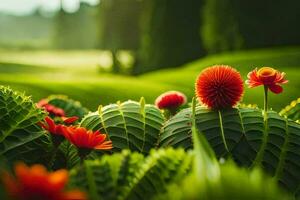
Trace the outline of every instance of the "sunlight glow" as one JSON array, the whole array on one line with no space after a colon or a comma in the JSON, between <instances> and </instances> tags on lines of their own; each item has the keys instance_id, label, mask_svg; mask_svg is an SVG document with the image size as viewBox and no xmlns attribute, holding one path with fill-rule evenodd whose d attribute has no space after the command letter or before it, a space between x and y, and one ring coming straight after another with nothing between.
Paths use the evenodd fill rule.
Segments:
<instances>
[{"instance_id":1,"label":"sunlight glow","mask_svg":"<svg viewBox=\"0 0 300 200\"><path fill-rule=\"evenodd\" d=\"M29 14L33 12L38 8L41 8L42 11L49 12L53 12L57 11L60 7L60 0L0 0L0 13L4 13L18 15L24 15ZM80 1L83 2L89 3L91 5L95 5L99 3L99 0L63 0L63 9L64 9L68 12L74 12L78 10Z\"/></svg>"}]
</instances>

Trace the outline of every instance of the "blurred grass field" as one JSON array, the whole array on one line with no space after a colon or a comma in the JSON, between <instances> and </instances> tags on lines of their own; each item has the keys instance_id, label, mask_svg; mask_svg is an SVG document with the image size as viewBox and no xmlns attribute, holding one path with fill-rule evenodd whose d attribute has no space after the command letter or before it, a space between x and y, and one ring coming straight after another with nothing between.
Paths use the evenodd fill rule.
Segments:
<instances>
[{"instance_id":1,"label":"blurred grass field","mask_svg":"<svg viewBox=\"0 0 300 200\"><path fill-rule=\"evenodd\" d=\"M284 93L277 95L271 94L270 101L270 105L276 110L278 110L286 105L291 101L299 97L300 79L299 66L300 68L300 48L296 47L284 48L246 51L234 53L229 53L207 57L175 69L160 70L137 77L122 76L103 73L99 73L99 67L111 64L108 52L96 51L30 51L23 52L0 50L0 84L9 86L20 91L24 91L36 101L51 94L64 94L82 102L83 105L93 110L95 110L99 104L108 104L119 100L123 101L128 99L137 100L143 95L148 103L152 103L159 94L168 90L178 90L184 92L190 99L194 94L194 83L195 79L201 70L208 66L215 64L228 64L238 69L245 79L248 72L256 67L267 66L272 66L287 73L287 77L290 82L284 86ZM262 105L263 101L263 91L262 86L254 89L246 89L244 100L245 103L257 104Z\"/></svg>"}]
</instances>

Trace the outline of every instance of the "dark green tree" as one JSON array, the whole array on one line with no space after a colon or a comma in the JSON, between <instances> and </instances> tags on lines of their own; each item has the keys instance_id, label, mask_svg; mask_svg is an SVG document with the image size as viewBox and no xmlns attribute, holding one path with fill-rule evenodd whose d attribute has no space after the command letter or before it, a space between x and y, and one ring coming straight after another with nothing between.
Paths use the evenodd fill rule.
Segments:
<instances>
[{"instance_id":1,"label":"dark green tree","mask_svg":"<svg viewBox=\"0 0 300 200\"><path fill-rule=\"evenodd\" d=\"M205 0L205 4L203 8L203 25L201 28L201 33L204 45L206 50L210 53L214 53L233 50L240 49L242 45L242 38L239 32L239 25L236 19L235 14L231 0Z\"/></svg>"},{"instance_id":2,"label":"dark green tree","mask_svg":"<svg viewBox=\"0 0 300 200\"><path fill-rule=\"evenodd\" d=\"M269 47L281 45L300 45L300 28L299 24L300 14L300 1L296 0L253 0L249 1L233 0L206 0L203 12L204 15L203 19L202 36L204 44L207 50L212 53L238 49L242 48L246 49L255 48Z\"/></svg>"},{"instance_id":3,"label":"dark green tree","mask_svg":"<svg viewBox=\"0 0 300 200\"><path fill-rule=\"evenodd\" d=\"M141 48L139 52L139 59L134 71L134 73L141 73L157 69L171 67L175 67L196 59L205 54L203 50L199 34L199 29L201 21L200 18L200 13L202 2L201 0L189 0L182 2L175 0L145 0L145 9L143 18L141 22L143 29L143 34Z\"/></svg>"},{"instance_id":4,"label":"dark green tree","mask_svg":"<svg viewBox=\"0 0 300 200\"><path fill-rule=\"evenodd\" d=\"M138 49L140 41L140 27L139 23L140 17L142 10L142 0L102 0L99 6L100 8L100 19L101 29L100 40L100 48L110 50L112 54L113 62L113 72L117 73L120 72L120 64L117 58L118 50L129 50L134 52Z\"/></svg>"},{"instance_id":5,"label":"dark green tree","mask_svg":"<svg viewBox=\"0 0 300 200\"><path fill-rule=\"evenodd\" d=\"M97 47L98 35L98 30L97 26L98 24L97 19L97 15L98 9L91 6L86 3L81 3L80 8L77 12L73 13L68 13L63 10L62 7L56 15L54 21L54 33L55 31L54 39L54 43L56 48L63 49L89 49Z\"/></svg>"},{"instance_id":6,"label":"dark green tree","mask_svg":"<svg viewBox=\"0 0 300 200\"><path fill-rule=\"evenodd\" d=\"M242 35L244 42L244 48L253 48L283 45L300 45L300 28L299 24L300 14L300 0L254 0L248 1L232 0L236 16L237 21L239 25L240 33Z\"/></svg>"}]
</instances>

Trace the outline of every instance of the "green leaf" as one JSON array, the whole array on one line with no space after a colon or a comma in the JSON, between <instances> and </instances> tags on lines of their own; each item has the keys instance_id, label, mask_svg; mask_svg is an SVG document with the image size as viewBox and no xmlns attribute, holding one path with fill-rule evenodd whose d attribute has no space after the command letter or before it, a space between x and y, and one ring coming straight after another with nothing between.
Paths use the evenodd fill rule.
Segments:
<instances>
[{"instance_id":1,"label":"green leaf","mask_svg":"<svg viewBox=\"0 0 300 200\"><path fill-rule=\"evenodd\" d=\"M281 110L279 114L295 121L298 120L300 120L300 98L298 98L298 99L291 102L291 103Z\"/></svg>"},{"instance_id":2,"label":"green leaf","mask_svg":"<svg viewBox=\"0 0 300 200\"><path fill-rule=\"evenodd\" d=\"M145 104L143 98L140 103L133 101L127 101L123 103L111 104L104 107L100 106L98 112L91 113L86 116L79 125L90 129L95 130L99 130L104 133L108 134L113 143L113 151L119 151L123 149L129 149L133 151L137 151L145 154L149 153L150 149L157 146L160 130L164 122L164 119L161 111L154 106L149 104Z\"/></svg>"},{"instance_id":3,"label":"green leaf","mask_svg":"<svg viewBox=\"0 0 300 200\"><path fill-rule=\"evenodd\" d=\"M200 178L193 173L191 173L180 181L169 185L166 193L157 195L152 199L159 200L171 199L174 200L220 200L234 200L238 199L247 200L292 200L295 198L291 195L287 194L279 188L275 181L261 172L260 170L256 169L250 171L248 170L237 167L233 162L228 162L220 166L220 175L217 180L207 179L204 180L206 187L198 183Z\"/></svg>"},{"instance_id":4,"label":"green leaf","mask_svg":"<svg viewBox=\"0 0 300 200\"><path fill-rule=\"evenodd\" d=\"M240 165L250 167L260 165L269 174L279 181L279 183L293 193L299 192L300 182L300 125L297 123L282 117L274 111L267 112L268 117L265 124L261 110L253 108L235 108L218 111L213 111L203 107L196 107L196 117L195 115L197 128L206 138L215 152L218 158L232 158ZM160 140L160 147L172 146L175 147L182 147L186 149L192 148L191 129L192 120L191 116L192 112L191 109L184 109L168 121L163 128Z\"/></svg>"},{"instance_id":5,"label":"green leaf","mask_svg":"<svg viewBox=\"0 0 300 200\"><path fill-rule=\"evenodd\" d=\"M99 160L89 161L85 161L84 165L73 170L71 173L70 187L78 187L89 194L89 198L93 200L106 199L148 199L166 190L167 185L174 181L180 180L187 172L190 167L191 161L191 156L182 150L167 149L167 150L152 151L149 157L144 158L142 154L136 153L131 153L126 150L119 154L115 154L111 156L104 156Z\"/></svg>"},{"instance_id":6,"label":"green leaf","mask_svg":"<svg viewBox=\"0 0 300 200\"><path fill-rule=\"evenodd\" d=\"M53 169L59 169L63 168L70 169L79 164L80 160L77 153L77 148L73 145L69 143L69 142L65 140L65 141L61 143L57 151L55 156Z\"/></svg>"},{"instance_id":7,"label":"green leaf","mask_svg":"<svg viewBox=\"0 0 300 200\"><path fill-rule=\"evenodd\" d=\"M8 161L12 164L12 163L16 161L21 160L27 163L47 163L48 155L50 144L48 136L37 124L39 122L44 119L45 114L40 109L36 108L35 104L31 101L30 97L27 97L6 87L0 86L0 156L2 156Z\"/></svg>"},{"instance_id":8,"label":"green leaf","mask_svg":"<svg viewBox=\"0 0 300 200\"><path fill-rule=\"evenodd\" d=\"M62 95L52 95L47 98L49 104L53 105L62 109L65 111L67 117L77 116L78 117L81 119L90 111L88 109L82 106L80 102L70 99L66 96Z\"/></svg>"}]
</instances>

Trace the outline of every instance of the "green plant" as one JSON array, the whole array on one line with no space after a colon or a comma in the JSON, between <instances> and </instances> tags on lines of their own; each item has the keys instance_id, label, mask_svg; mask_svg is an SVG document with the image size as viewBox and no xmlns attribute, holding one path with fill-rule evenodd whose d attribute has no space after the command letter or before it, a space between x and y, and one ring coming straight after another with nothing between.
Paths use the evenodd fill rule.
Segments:
<instances>
[{"instance_id":1,"label":"green plant","mask_svg":"<svg viewBox=\"0 0 300 200\"><path fill-rule=\"evenodd\" d=\"M0 143L1 157L10 165L16 161L23 161L29 164L40 163L46 165L51 169L66 168L71 169L71 175L70 188L78 188L87 192L91 199L220 199L232 199L236 198L251 199L291 199L275 185L276 180L293 195L298 196L300 179L299 167L297 163L300 159L298 151L300 140L300 125L295 122L281 116L273 111L268 111L265 121L262 110L255 108L247 107L217 110L212 110L199 106L193 101L192 108L184 109L166 122L160 110L153 105L145 104L143 97L140 102L128 101L99 107L98 112L91 113L84 117L79 125L89 129L98 130L108 134L115 148L113 152L122 152L109 155L94 152L88 156L86 161L80 164L76 149L66 140L60 145L56 156L52 157L53 147L47 134L37 125L45 116L42 110L37 108L30 98L5 87L0 87L0 113L1 139ZM169 148L154 149L167 146L180 147L194 150L185 152L182 148L177 149ZM256 167L261 166L272 178L262 174ZM237 167L233 160L239 165L249 167L251 171ZM218 163L219 158L226 161L225 165ZM48 164L50 157L54 158L53 163Z\"/></svg>"},{"instance_id":2,"label":"green plant","mask_svg":"<svg viewBox=\"0 0 300 200\"><path fill-rule=\"evenodd\" d=\"M276 199L293 199L278 188L273 180L265 176L257 169L251 172L239 168L232 162L228 162L224 165L219 164L213 151L207 142L204 136L198 133L194 117L192 117L192 124L193 142L196 148L191 152L186 152L181 149L166 149L152 150L149 156L145 157L139 153L132 153L127 150L111 156L104 156L100 160L86 161L82 167L78 167L72 171L70 187L78 187L88 193L90 199L170 199Z\"/></svg>"},{"instance_id":3,"label":"green plant","mask_svg":"<svg viewBox=\"0 0 300 200\"><path fill-rule=\"evenodd\" d=\"M79 119L83 118L89 111L88 109L82 106L80 102L74 100L67 97L68 96L60 95L52 95L47 98L49 104L53 105L62 109L63 109L68 117L75 116L79 117Z\"/></svg>"},{"instance_id":4,"label":"green plant","mask_svg":"<svg viewBox=\"0 0 300 200\"><path fill-rule=\"evenodd\" d=\"M121 103L111 104L104 107L100 106L98 112L91 113L86 116L79 125L90 129L95 130L99 130L104 133L108 134L109 138L113 141L114 151L119 151L123 149L129 149L133 151L141 152L145 154L149 153L151 148L156 148L157 146L160 130L164 122L163 116L160 110L153 105L145 104L143 97L140 102L128 101Z\"/></svg>"},{"instance_id":5,"label":"green plant","mask_svg":"<svg viewBox=\"0 0 300 200\"><path fill-rule=\"evenodd\" d=\"M300 146L300 124L282 117L277 113L273 111L267 111L267 119L265 122L262 110L253 108L235 108L215 111L202 107L197 107L196 112L196 125L198 130L203 133L214 150L218 158L232 158L240 165L248 167L262 166L264 170L283 186L295 194L299 191L300 179L300 175L299 171L300 167L297 162L300 158L300 156L297 150ZM184 109L168 121L165 125L161 134L160 143L161 147L171 146L176 147L182 147L186 149L192 148L192 140L191 117L192 113L191 109Z\"/></svg>"},{"instance_id":6,"label":"green plant","mask_svg":"<svg viewBox=\"0 0 300 200\"><path fill-rule=\"evenodd\" d=\"M16 161L23 161L27 163L46 163L49 155L50 142L48 137L42 129L36 124L45 117L45 113L41 110L36 108L35 104L31 101L30 97L27 97L23 94L14 91L6 87L0 86L0 156L4 157L10 164Z\"/></svg>"},{"instance_id":7,"label":"green plant","mask_svg":"<svg viewBox=\"0 0 300 200\"><path fill-rule=\"evenodd\" d=\"M136 153L131 153L127 150L119 154L115 154L111 156L105 156L100 159L102 160L86 161L83 166L76 169L71 173L71 186L81 188L88 192L90 199L94 200L103 199L150 199L154 196L165 191L165 187L172 182L182 178L190 168L191 159L191 155L186 153L182 150L167 149L165 150L152 151L146 159L142 154Z\"/></svg>"},{"instance_id":8,"label":"green plant","mask_svg":"<svg viewBox=\"0 0 300 200\"><path fill-rule=\"evenodd\" d=\"M288 118L296 121L299 120L300 120L300 98L298 98L298 99L291 102L291 103L281 110L279 114Z\"/></svg>"}]
</instances>

